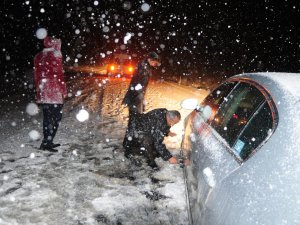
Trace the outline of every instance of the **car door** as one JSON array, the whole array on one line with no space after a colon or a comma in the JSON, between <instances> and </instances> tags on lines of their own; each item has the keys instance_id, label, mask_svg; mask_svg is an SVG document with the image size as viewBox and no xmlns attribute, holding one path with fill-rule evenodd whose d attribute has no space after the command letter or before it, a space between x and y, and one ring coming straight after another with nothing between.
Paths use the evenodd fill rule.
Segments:
<instances>
[{"instance_id":1,"label":"car door","mask_svg":"<svg viewBox=\"0 0 300 225\"><path fill-rule=\"evenodd\" d=\"M245 144L239 137L248 123L259 109L266 103L265 97L261 90L248 82L234 81L222 85L213 91L215 92L206 99L203 103L218 108L212 109L214 113L209 121L204 121L202 113L196 114L192 120L191 136L191 166L186 168L187 179L190 204L190 208L193 224L203 224L203 213L209 214L210 210L205 206L211 192L217 185L233 171L239 168L242 162L252 153L249 149L245 154L244 148L249 145Z\"/></svg>"},{"instance_id":2,"label":"car door","mask_svg":"<svg viewBox=\"0 0 300 225\"><path fill-rule=\"evenodd\" d=\"M187 184L186 184L188 196L190 217L190 221L197 221L198 217L201 217L201 213L204 207L205 198L210 188L208 185L201 185L205 182L204 177L201 173L205 167L204 166L207 160L205 155L201 153L203 144L200 140L199 135L204 138L209 136L209 124L217 111L220 105L226 97L232 90L237 83L238 82L232 82L228 83L225 83L210 93L204 100L201 104L203 107L208 106L211 108L212 114L208 120L206 115L205 117L202 112L194 110L189 116L186 120L185 129L185 135L184 133L182 148L189 159L190 157L191 165L186 167L185 166L185 171Z\"/></svg>"},{"instance_id":3,"label":"car door","mask_svg":"<svg viewBox=\"0 0 300 225\"><path fill-rule=\"evenodd\" d=\"M261 104L251 118L244 127L237 137L230 150L232 150L234 156L238 157L243 161L242 165L221 179L212 191L206 201L203 216L198 224L214 224L230 225L237 224L254 224L251 219L246 222L242 215L248 214L252 215L253 206L250 202L256 202L261 199L258 196L255 200L255 193L252 197L250 193L254 193L260 189L255 189L255 187L261 187L253 179L250 172L252 169L257 168L256 172L252 172L252 174L259 174L258 170L265 168L260 166L257 159L250 158L258 151L265 151L269 147L260 149L267 141L273 133L277 126L278 120L278 114L274 104L271 99L269 98ZM260 206L267 207L263 202ZM262 222L261 218L255 218ZM256 206L256 210L260 211ZM268 192L263 193L268 195Z\"/></svg>"}]
</instances>

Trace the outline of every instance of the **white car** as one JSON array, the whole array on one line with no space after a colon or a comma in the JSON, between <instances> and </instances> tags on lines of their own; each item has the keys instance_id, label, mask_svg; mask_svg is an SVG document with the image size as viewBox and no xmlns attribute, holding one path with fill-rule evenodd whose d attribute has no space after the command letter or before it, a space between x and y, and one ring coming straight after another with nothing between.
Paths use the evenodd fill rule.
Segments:
<instances>
[{"instance_id":1,"label":"white car","mask_svg":"<svg viewBox=\"0 0 300 225\"><path fill-rule=\"evenodd\" d=\"M188 99L183 102L182 106L186 108L190 107L187 103L192 103L194 109L185 120L185 132L181 148L190 160L190 164L185 169L187 193L191 224L196 225L293 225L300 224L300 74L284 73L255 73L232 76L209 94L200 105L196 106L194 101Z\"/></svg>"}]
</instances>

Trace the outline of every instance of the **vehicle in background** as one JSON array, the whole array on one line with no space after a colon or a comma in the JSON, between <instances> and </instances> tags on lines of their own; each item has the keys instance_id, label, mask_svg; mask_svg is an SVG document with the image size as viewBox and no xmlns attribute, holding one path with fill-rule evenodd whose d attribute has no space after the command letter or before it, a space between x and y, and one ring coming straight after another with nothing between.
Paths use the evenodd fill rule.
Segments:
<instances>
[{"instance_id":1,"label":"vehicle in background","mask_svg":"<svg viewBox=\"0 0 300 225\"><path fill-rule=\"evenodd\" d=\"M107 76L110 77L131 77L133 74L135 69L135 65L131 58L131 56L127 54L114 54L107 60L106 64L107 70Z\"/></svg>"},{"instance_id":2,"label":"vehicle in background","mask_svg":"<svg viewBox=\"0 0 300 225\"><path fill-rule=\"evenodd\" d=\"M187 99L182 102L182 108L195 108L184 121L185 131L182 143L182 150L191 162L184 169L185 173L187 196L191 224L196 225L247 225L262 224L266 225L283 224L300 224L300 112L300 74L282 73L254 73L234 76L225 81L208 95L198 107L193 99Z\"/></svg>"}]
</instances>

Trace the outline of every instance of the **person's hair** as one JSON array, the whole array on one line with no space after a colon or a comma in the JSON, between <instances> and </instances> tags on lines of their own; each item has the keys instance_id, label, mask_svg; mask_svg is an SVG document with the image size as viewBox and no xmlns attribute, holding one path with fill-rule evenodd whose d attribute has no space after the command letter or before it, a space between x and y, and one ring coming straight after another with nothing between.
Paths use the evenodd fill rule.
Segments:
<instances>
[{"instance_id":1,"label":"person's hair","mask_svg":"<svg viewBox=\"0 0 300 225\"><path fill-rule=\"evenodd\" d=\"M181 119L181 115L179 111L175 110L169 110L167 113L168 117L172 120L175 120L173 119L178 118L180 120Z\"/></svg>"},{"instance_id":2,"label":"person's hair","mask_svg":"<svg viewBox=\"0 0 300 225\"><path fill-rule=\"evenodd\" d=\"M152 60L159 61L159 57L157 53L155 52L151 52L148 54L148 58Z\"/></svg>"}]
</instances>

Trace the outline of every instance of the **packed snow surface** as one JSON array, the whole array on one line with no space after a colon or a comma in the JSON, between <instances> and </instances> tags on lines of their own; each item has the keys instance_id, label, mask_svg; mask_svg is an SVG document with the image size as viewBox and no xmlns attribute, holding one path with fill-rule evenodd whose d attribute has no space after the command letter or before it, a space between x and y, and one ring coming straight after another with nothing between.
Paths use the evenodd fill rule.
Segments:
<instances>
[{"instance_id":1,"label":"packed snow surface","mask_svg":"<svg viewBox=\"0 0 300 225\"><path fill-rule=\"evenodd\" d=\"M1 127L0 166L0 225L81 225L110 224L141 224L145 225L164 224L188 224L184 182L182 169L177 165L172 165L160 159L156 159L161 170L154 171L144 163L141 167L134 166L124 157L122 143L128 119L128 109L120 104L130 81L123 79L116 79L106 80L102 77L78 77L67 82L69 93L64 107L63 118L54 142L61 143L57 153L38 150L41 141L42 131L41 127L42 115L34 104L34 98L26 96L14 96L1 101L0 123ZM206 95L205 91L180 86L162 81L150 82L146 97L146 111L156 108L164 108L179 110L184 118L191 110L180 109L180 101L186 98L193 97L201 100ZM179 135L172 137L166 138L165 143L174 155L179 154L182 131L182 121L171 129Z\"/></svg>"}]
</instances>

